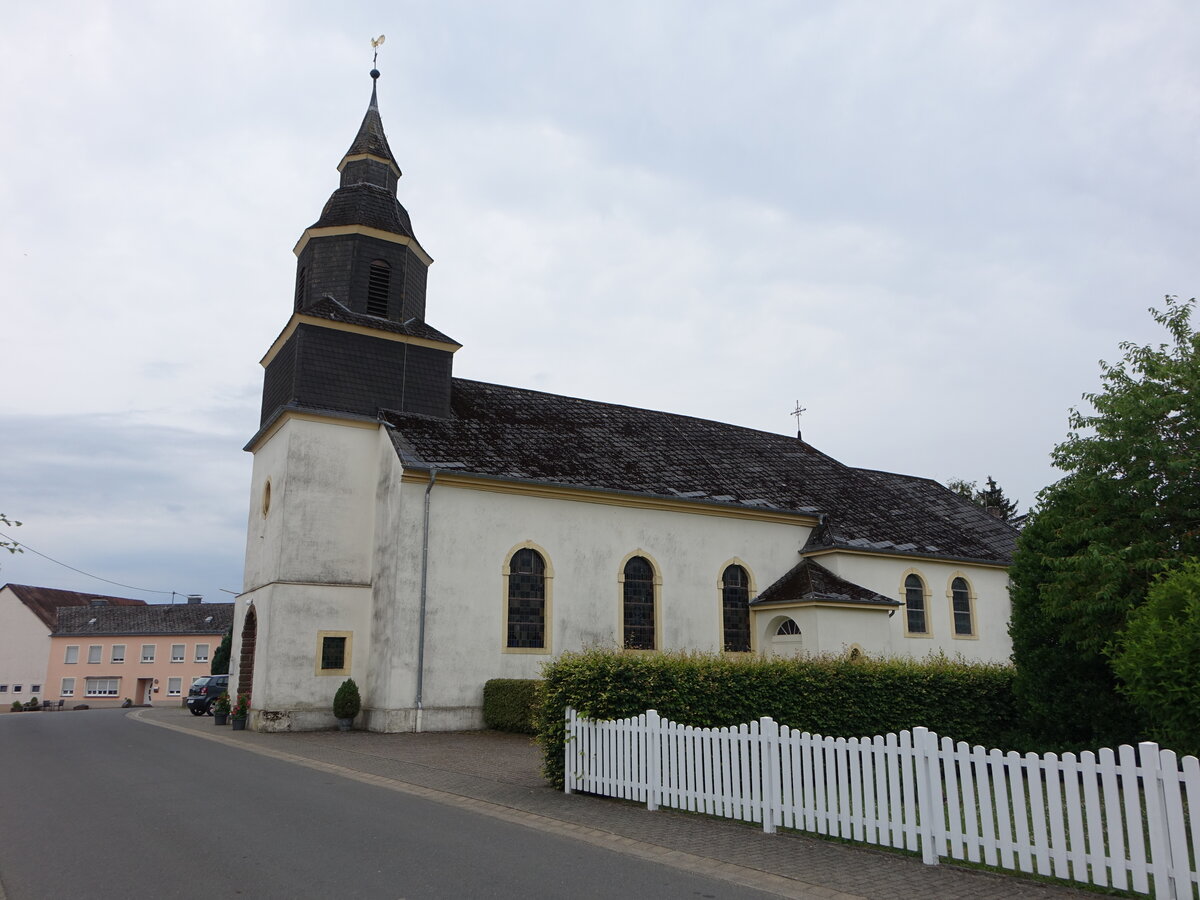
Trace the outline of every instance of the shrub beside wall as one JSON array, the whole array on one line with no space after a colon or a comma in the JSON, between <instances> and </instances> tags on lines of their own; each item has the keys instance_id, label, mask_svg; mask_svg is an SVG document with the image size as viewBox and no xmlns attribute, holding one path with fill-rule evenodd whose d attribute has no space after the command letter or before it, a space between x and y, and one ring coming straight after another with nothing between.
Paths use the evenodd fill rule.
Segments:
<instances>
[{"instance_id":1,"label":"shrub beside wall","mask_svg":"<svg viewBox=\"0 0 1200 900\"><path fill-rule=\"evenodd\" d=\"M534 711L537 703L540 681L532 679L495 679L485 682L483 708L486 728L502 731L529 734L535 734Z\"/></svg>"},{"instance_id":2,"label":"shrub beside wall","mask_svg":"<svg viewBox=\"0 0 1200 900\"><path fill-rule=\"evenodd\" d=\"M543 749L545 774L558 788L562 786L566 707L572 706L583 716L605 719L635 716L651 707L673 721L700 727L727 727L769 716L781 724L805 731L840 737L872 736L922 725L940 734L970 743L1022 750L1012 690L1013 669L1008 665L967 663L937 656L921 661L905 659L850 659L839 657L781 659L728 657L717 654L681 653L638 654L607 650L567 653L545 666L542 701L535 720Z\"/></svg>"}]
</instances>

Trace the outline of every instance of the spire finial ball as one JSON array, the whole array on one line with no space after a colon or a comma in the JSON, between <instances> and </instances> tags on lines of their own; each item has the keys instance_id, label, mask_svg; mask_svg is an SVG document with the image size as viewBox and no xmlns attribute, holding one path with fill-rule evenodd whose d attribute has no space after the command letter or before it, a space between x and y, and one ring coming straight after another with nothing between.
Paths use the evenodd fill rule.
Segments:
<instances>
[{"instance_id":1,"label":"spire finial ball","mask_svg":"<svg viewBox=\"0 0 1200 900\"><path fill-rule=\"evenodd\" d=\"M372 69L369 74L372 79L377 79L380 77L380 73L378 69Z\"/></svg>"}]
</instances>

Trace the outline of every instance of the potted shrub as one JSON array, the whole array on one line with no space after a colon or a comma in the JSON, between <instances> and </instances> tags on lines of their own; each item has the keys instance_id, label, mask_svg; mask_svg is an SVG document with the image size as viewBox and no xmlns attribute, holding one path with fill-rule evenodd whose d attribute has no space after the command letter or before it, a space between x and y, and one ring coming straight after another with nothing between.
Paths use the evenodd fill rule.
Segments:
<instances>
[{"instance_id":1,"label":"potted shrub","mask_svg":"<svg viewBox=\"0 0 1200 900\"><path fill-rule=\"evenodd\" d=\"M336 692L333 703L333 712L340 730L347 731L352 728L353 720L361 710L361 698L356 684L352 678L348 678L341 685Z\"/></svg>"},{"instance_id":2,"label":"potted shrub","mask_svg":"<svg viewBox=\"0 0 1200 900\"><path fill-rule=\"evenodd\" d=\"M218 726L223 726L227 724L231 706L228 694L223 693L213 701L212 707L214 720L214 724Z\"/></svg>"},{"instance_id":3,"label":"potted shrub","mask_svg":"<svg viewBox=\"0 0 1200 900\"><path fill-rule=\"evenodd\" d=\"M10 711L15 712L23 711L24 707L20 700L13 702L10 708Z\"/></svg>"},{"instance_id":4,"label":"potted shrub","mask_svg":"<svg viewBox=\"0 0 1200 900\"><path fill-rule=\"evenodd\" d=\"M250 709L249 697L245 694L239 694L236 702L231 711L231 724L233 730L244 730ZM226 696L226 701L228 704L228 699Z\"/></svg>"}]
</instances>

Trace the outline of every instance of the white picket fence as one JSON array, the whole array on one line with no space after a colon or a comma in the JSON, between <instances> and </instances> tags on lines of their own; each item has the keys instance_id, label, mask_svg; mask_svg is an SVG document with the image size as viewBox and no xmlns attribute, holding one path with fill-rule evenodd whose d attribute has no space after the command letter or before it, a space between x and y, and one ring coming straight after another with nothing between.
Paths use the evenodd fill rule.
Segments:
<instances>
[{"instance_id":1,"label":"white picket fence","mask_svg":"<svg viewBox=\"0 0 1200 900\"><path fill-rule=\"evenodd\" d=\"M564 789L644 802L652 810L662 806L761 823L767 833L779 826L920 852L931 866L943 857L1140 892L1166 898L1196 897L1200 882L1200 828L1187 811L1200 809L1200 761L1148 743L1093 752L1035 755L972 747L920 728L871 738L830 738L781 727L768 717L735 727L711 729L680 725L661 718L654 709L634 718L609 721L587 720L568 708Z\"/></svg>"}]
</instances>

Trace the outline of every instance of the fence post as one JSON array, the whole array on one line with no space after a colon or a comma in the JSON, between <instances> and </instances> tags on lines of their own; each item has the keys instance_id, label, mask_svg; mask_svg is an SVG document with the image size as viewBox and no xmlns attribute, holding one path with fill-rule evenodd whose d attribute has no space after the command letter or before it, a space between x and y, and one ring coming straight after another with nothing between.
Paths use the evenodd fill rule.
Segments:
<instances>
[{"instance_id":1,"label":"fence post","mask_svg":"<svg viewBox=\"0 0 1200 900\"><path fill-rule=\"evenodd\" d=\"M1156 897L1173 898L1179 897L1174 877L1174 868L1164 788L1160 746L1154 742L1139 742L1138 755L1143 771L1143 783L1146 806L1148 840L1150 855L1150 868L1154 878L1154 889Z\"/></svg>"},{"instance_id":2,"label":"fence post","mask_svg":"<svg viewBox=\"0 0 1200 900\"><path fill-rule=\"evenodd\" d=\"M925 865L937 865L939 861L935 841L935 822L942 803L941 781L937 753L937 736L924 727L918 726L913 729L914 753L917 766L917 800L922 859Z\"/></svg>"},{"instance_id":3,"label":"fence post","mask_svg":"<svg viewBox=\"0 0 1200 900\"><path fill-rule=\"evenodd\" d=\"M659 807L659 798L661 791L661 776L660 772L661 756L661 722L660 717L656 710L648 709L645 715L646 766L647 778L647 811L656 811Z\"/></svg>"},{"instance_id":4,"label":"fence post","mask_svg":"<svg viewBox=\"0 0 1200 900\"><path fill-rule=\"evenodd\" d=\"M779 736L780 732L779 725L770 717L765 716L760 718L761 764L762 816L764 833L771 834L776 832L775 813L779 803L778 797L779 791L778 786L780 766L779 751L780 745Z\"/></svg>"},{"instance_id":5,"label":"fence post","mask_svg":"<svg viewBox=\"0 0 1200 900\"><path fill-rule=\"evenodd\" d=\"M565 711L566 723L566 733L564 743L564 793L573 794L575 779L575 771L571 764L571 754L572 744L575 740L575 723L576 715L574 710L568 706Z\"/></svg>"}]
</instances>

